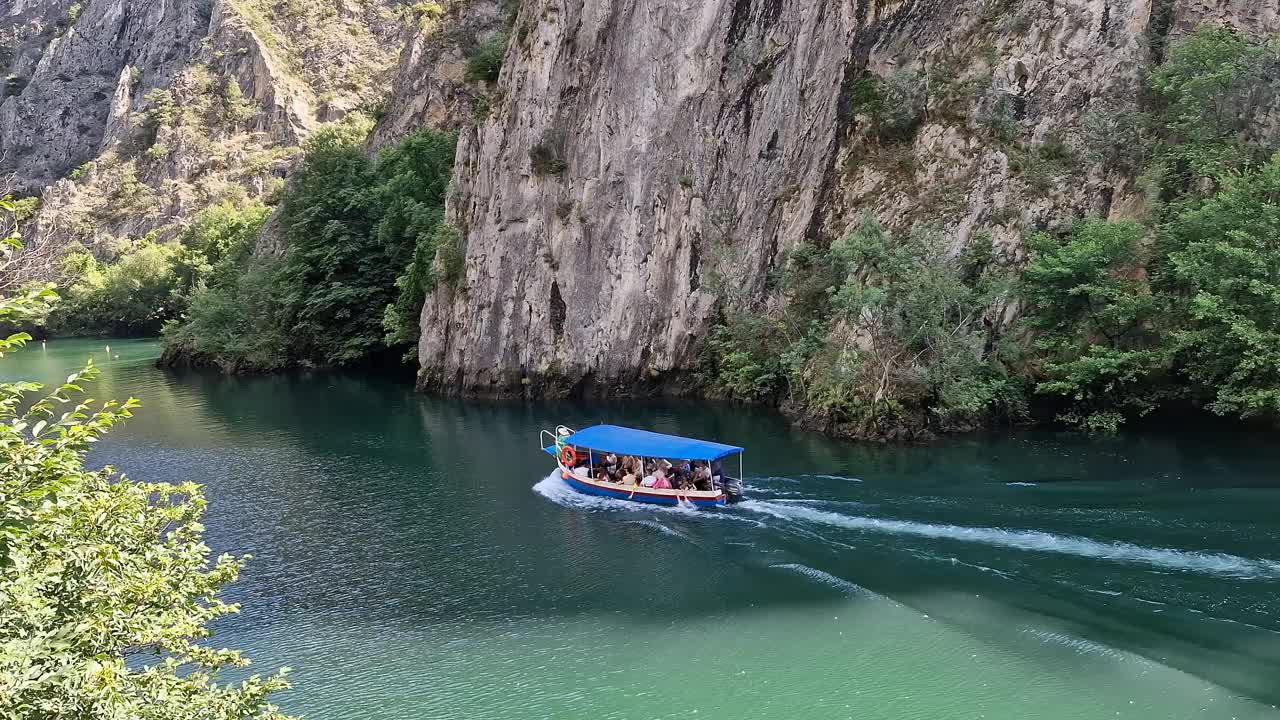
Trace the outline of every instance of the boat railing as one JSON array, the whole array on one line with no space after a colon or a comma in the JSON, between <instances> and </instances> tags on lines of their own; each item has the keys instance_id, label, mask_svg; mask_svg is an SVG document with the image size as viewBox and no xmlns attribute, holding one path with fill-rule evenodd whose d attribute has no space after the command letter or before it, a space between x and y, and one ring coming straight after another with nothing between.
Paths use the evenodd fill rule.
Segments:
<instances>
[{"instance_id":1,"label":"boat railing","mask_svg":"<svg viewBox=\"0 0 1280 720\"><path fill-rule=\"evenodd\" d=\"M539 442L540 449L544 449L549 446L557 445L557 440L555 434L551 431L544 429L540 431ZM545 443L543 435L550 439L550 443Z\"/></svg>"}]
</instances>

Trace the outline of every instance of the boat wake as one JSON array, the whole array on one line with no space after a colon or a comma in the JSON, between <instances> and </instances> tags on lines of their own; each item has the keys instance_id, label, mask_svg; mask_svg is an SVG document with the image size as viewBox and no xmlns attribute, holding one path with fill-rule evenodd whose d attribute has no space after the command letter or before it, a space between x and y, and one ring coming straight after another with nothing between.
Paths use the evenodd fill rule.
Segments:
<instances>
[{"instance_id":1,"label":"boat wake","mask_svg":"<svg viewBox=\"0 0 1280 720\"><path fill-rule=\"evenodd\" d=\"M845 476L825 474L808 474L800 476L802 477L843 481L859 483L864 481L860 478Z\"/></svg>"},{"instance_id":2,"label":"boat wake","mask_svg":"<svg viewBox=\"0 0 1280 720\"><path fill-rule=\"evenodd\" d=\"M625 500L588 495L578 492L563 481L557 470L533 486L533 491L550 501L563 507L579 510L596 512L641 513L658 513L693 519L721 520L744 523L760 528L767 528L767 524L759 519L730 511L724 508L713 510L702 510L690 503L674 505L641 504Z\"/></svg>"},{"instance_id":3,"label":"boat wake","mask_svg":"<svg viewBox=\"0 0 1280 720\"><path fill-rule=\"evenodd\" d=\"M668 536L675 537L688 541L693 541L689 536L672 528L666 526L654 520L646 520L627 521L632 524L650 528Z\"/></svg>"},{"instance_id":4,"label":"boat wake","mask_svg":"<svg viewBox=\"0 0 1280 720\"><path fill-rule=\"evenodd\" d=\"M558 471L554 471L532 487L534 491L557 505L583 510L600 511L617 511L634 512L640 510L693 515L699 514L698 509L690 503L671 506L655 505L640 505L626 500L590 495L577 492L560 477Z\"/></svg>"},{"instance_id":5,"label":"boat wake","mask_svg":"<svg viewBox=\"0 0 1280 720\"><path fill-rule=\"evenodd\" d=\"M820 584L834 588L851 597L872 598L885 601L895 605L901 605L893 600L852 582L809 566L797 563L782 563L769 566L775 569L783 570L801 575Z\"/></svg>"},{"instance_id":6,"label":"boat wake","mask_svg":"<svg viewBox=\"0 0 1280 720\"><path fill-rule=\"evenodd\" d=\"M1120 562L1142 563L1165 569L1247 579L1280 578L1280 562L1268 559L1256 559L1227 554L1146 547L1131 543L1104 541L1039 531L948 525L867 517L829 512L798 504L748 500L737 507L785 520L803 521L856 530L985 544L1035 552L1043 552Z\"/></svg>"},{"instance_id":7,"label":"boat wake","mask_svg":"<svg viewBox=\"0 0 1280 720\"><path fill-rule=\"evenodd\" d=\"M1020 632L1025 635L1031 636L1043 643L1064 646L1082 655L1095 655L1121 661L1135 661L1145 665L1151 665L1150 661L1143 657L1136 655L1096 642L1065 633L1039 629L1034 627L1021 627Z\"/></svg>"}]
</instances>

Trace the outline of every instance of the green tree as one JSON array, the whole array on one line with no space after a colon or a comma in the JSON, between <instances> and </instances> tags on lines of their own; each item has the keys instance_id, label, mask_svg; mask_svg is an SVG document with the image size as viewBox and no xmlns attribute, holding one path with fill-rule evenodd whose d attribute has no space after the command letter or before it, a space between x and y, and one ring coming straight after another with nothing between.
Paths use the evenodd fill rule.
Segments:
<instances>
[{"instance_id":1,"label":"green tree","mask_svg":"<svg viewBox=\"0 0 1280 720\"><path fill-rule=\"evenodd\" d=\"M257 107L252 101L245 98L238 80L232 76L226 83L223 94L224 108L227 119L234 124L243 124L252 119L258 111Z\"/></svg>"},{"instance_id":2,"label":"green tree","mask_svg":"<svg viewBox=\"0 0 1280 720\"><path fill-rule=\"evenodd\" d=\"M826 249L803 243L791 252L781 282L786 301L782 309L736 308L713 331L708 349L716 383L730 395L751 401L784 395L787 408L812 424L844 434L870 438L914 437L930 431L968 428L996 417L1021 417L1025 410L1022 383L1006 370L984 318L990 305L1011 292L1008 272L994 259L990 236L979 236L960 258L949 258L937 238L923 232L896 238L869 215L858 227Z\"/></svg>"},{"instance_id":3,"label":"green tree","mask_svg":"<svg viewBox=\"0 0 1280 720\"><path fill-rule=\"evenodd\" d=\"M1149 82L1155 98L1155 115L1160 144L1157 154L1157 172L1165 180L1165 199L1174 199L1193 190L1201 178L1215 178L1226 170L1244 166L1276 149L1264 147L1250 137L1258 112L1274 95L1267 77L1279 67L1276 49L1251 42L1232 28L1207 24L1172 46L1166 61L1151 74Z\"/></svg>"},{"instance_id":4,"label":"green tree","mask_svg":"<svg viewBox=\"0 0 1280 720\"><path fill-rule=\"evenodd\" d=\"M938 238L925 232L894 238L869 215L859 227L832 246L831 255L846 274L831 296L835 323L823 349L808 367L810 401L864 427L867 434L878 435L899 430L918 431L924 423L944 429L968 426L994 412L1015 411L1015 383L1008 383L1004 370L990 356L984 315L996 297L1009 292L1003 271L991 259L991 237L976 237L963 262L949 258Z\"/></svg>"},{"instance_id":5,"label":"green tree","mask_svg":"<svg viewBox=\"0 0 1280 720\"><path fill-rule=\"evenodd\" d=\"M212 561L202 538L205 500L195 484L136 483L110 469L91 471L83 467L85 450L139 406L133 398L123 403L75 399L98 372L90 365L41 399L39 383L0 383L0 643L0 718L129 718L174 720L198 717L222 720L284 718L268 700L271 693L286 688L285 669L267 676L253 675L236 682L222 680L222 671L250 664L239 652L205 645L209 621L236 612L237 606L220 601L217 593L236 577L246 559L223 555ZM0 301L0 320L21 321L53 296L44 288ZM16 334L0 341L0 356L21 347L30 337Z\"/></svg>"},{"instance_id":6,"label":"green tree","mask_svg":"<svg viewBox=\"0 0 1280 720\"><path fill-rule=\"evenodd\" d=\"M183 242L205 266L192 266L197 280L185 320L166 328L167 361L215 366L228 371L273 370L299 364L334 366L357 363L390 348L403 350L417 341L418 317L426 294L439 280L452 281L458 273L461 243L457 231L442 222L456 143L454 134L422 130L370 160L363 145L373 122L358 116L318 130L307 142L301 166L286 191L278 220L288 250L282 261L251 257L251 244L268 212L262 205L210 207L183 235Z\"/></svg>"},{"instance_id":7,"label":"green tree","mask_svg":"<svg viewBox=\"0 0 1280 720\"><path fill-rule=\"evenodd\" d=\"M1249 417L1280 417L1280 245L1280 154L1259 170L1223 176L1221 190L1213 197L1181 212L1165 229L1171 290L1185 308L1176 338L1186 373L1212 397L1208 407L1216 413Z\"/></svg>"},{"instance_id":8,"label":"green tree","mask_svg":"<svg viewBox=\"0 0 1280 720\"><path fill-rule=\"evenodd\" d=\"M376 180L373 167L362 146L373 122L363 117L355 121L319 129L306 143L304 160L282 205L281 221L288 250L280 275L287 291L284 310L290 318L296 357L323 364L342 365L357 361L382 344L382 313L392 299L396 270L386 249L377 241L374 231L377 223Z\"/></svg>"},{"instance_id":9,"label":"green tree","mask_svg":"<svg viewBox=\"0 0 1280 720\"><path fill-rule=\"evenodd\" d=\"M266 261L246 261L234 274L206 287L196 288L184 321L171 323L164 328L165 350L162 363L215 367L227 373L272 371L285 368L295 361L289 317L282 311L286 306L288 289L284 285L278 264Z\"/></svg>"},{"instance_id":10,"label":"green tree","mask_svg":"<svg viewBox=\"0 0 1280 720\"><path fill-rule=\"evenodd\" d=\"M452 171L457 139L455 134L420 129L380 155L375 170L378 181L375 197L380 216L375 229L378 241L384 246L394 267L402 270L395 282L396 294L393 302L387 305L384 318L385 342L390 347L411 346L417 342L419 316L426 296L438 279L434 269L438 249L455 246L459 240L457 229L443 223L446 198Z\"/></svg>"},{"instance_id":11,"label":"green tree","mask_svg":"<svg viewBox=\"0 0 1280 720\"><path fill-rule=\"evenodd\" d=\"M1113 429L1128 415L1144 415L1156 408L1167 393L1164 376L1171 358L1158 328L1163 309L1161 299L1152 292L1146 273L1143 252L1147 231L1136 222L1081 221L1069 236L1062 239L1042 232L1029 240L1032 257L1022 276L1022 293L1029 306L1028 324L1039 334L1036 346L1043 358L1043 378L1037 389L1040 393L1062 397L1071 401L1063 419L1094 429Z\"/></svg>"},{"instance_id":12,"label":"green tree","mask_svg":"<svg viewBox=\"0 0 1280 720\"><path fill-rule=\"evenodd\" d=\"M185 263L187 267L193 268L202 263L203 269L186 280L186 285L192 289L199 284L220 285L232 281L242 265L247 261L260 231L272 210L260 201L251 201L237 204L230 201L224 201L202 210L178 238L181 244L194 254Z\"/></svg>"},{"instance_id":13,"label":"green tree","mask_svg":"<svg viewBox=\"0 0 1280 720\"><path fill-rule=\"evenodd\" d=\"M199 272L191 267L179 267L184 262L202 263L202 257L185 255L178 245L143 242L108 265L85 253L74 253L64 260L65 271L75 279L67 289L63 301L55 307L48 320L49 329L56 334L69 335L108 334L119 336L156 336L166 322L178 317L186 307L184 280Z\"/></svg>"}]
</instances>

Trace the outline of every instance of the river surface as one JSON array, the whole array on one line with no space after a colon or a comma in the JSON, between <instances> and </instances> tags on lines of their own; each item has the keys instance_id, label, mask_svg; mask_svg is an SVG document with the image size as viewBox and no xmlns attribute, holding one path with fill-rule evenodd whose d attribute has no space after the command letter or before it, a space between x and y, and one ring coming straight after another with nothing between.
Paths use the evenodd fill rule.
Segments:
<instances>
[{"instance_id":1,"label":"river surface","mask_svg":"<svg viewBox=\"0 0 1280 720\"><path fill-rule=\"evenodd\" d=\"M92 354L104 371L93 396L143 399L143 411L91 455L91 465L112 464L140 480L203 482L210 499L208 542L217 552L252 553L253 561L228 593L244 610L218 623L216 641L245 650L260 670L290 665L295 688L278 697L285 710L320 718L781 718L937 719L1280 718L1280 447L1275 436L1239 433L1138 435L1107 438L1041 433L962 438L931 447L865 448L794 430L773 414L686 404L510 404L457 402L423 397L390 380L331 374L234 379L156 369L154 342L115 342L59 340L0 361L0 376L59 381ZM744 445L749 502L724 510L655 509L576 495L549 473L553 462L537 449L537 429L605 421Z\"/></svg>"}]
</instances>

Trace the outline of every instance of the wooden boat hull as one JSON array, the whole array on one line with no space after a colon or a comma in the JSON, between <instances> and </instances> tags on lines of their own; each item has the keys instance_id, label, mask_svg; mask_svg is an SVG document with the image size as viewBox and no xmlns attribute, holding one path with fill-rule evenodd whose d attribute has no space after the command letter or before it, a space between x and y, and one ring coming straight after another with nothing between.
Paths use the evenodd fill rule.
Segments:
<instances>
[{"instance_id":1,"label":"wooden boat hull","mask_svg":"<svg viewBox=\"0 0 1280 720\"><path fill-rule=\"evenodd\" d=\"M693 491L686 492L620 485L581 478L566 469L563 465L559 465L560 476L575 491L588 495L612 498L626 501L671 506L690 504L703 509L727 504L727 498L723 492Z\"/></svg>"}]
</instances>

